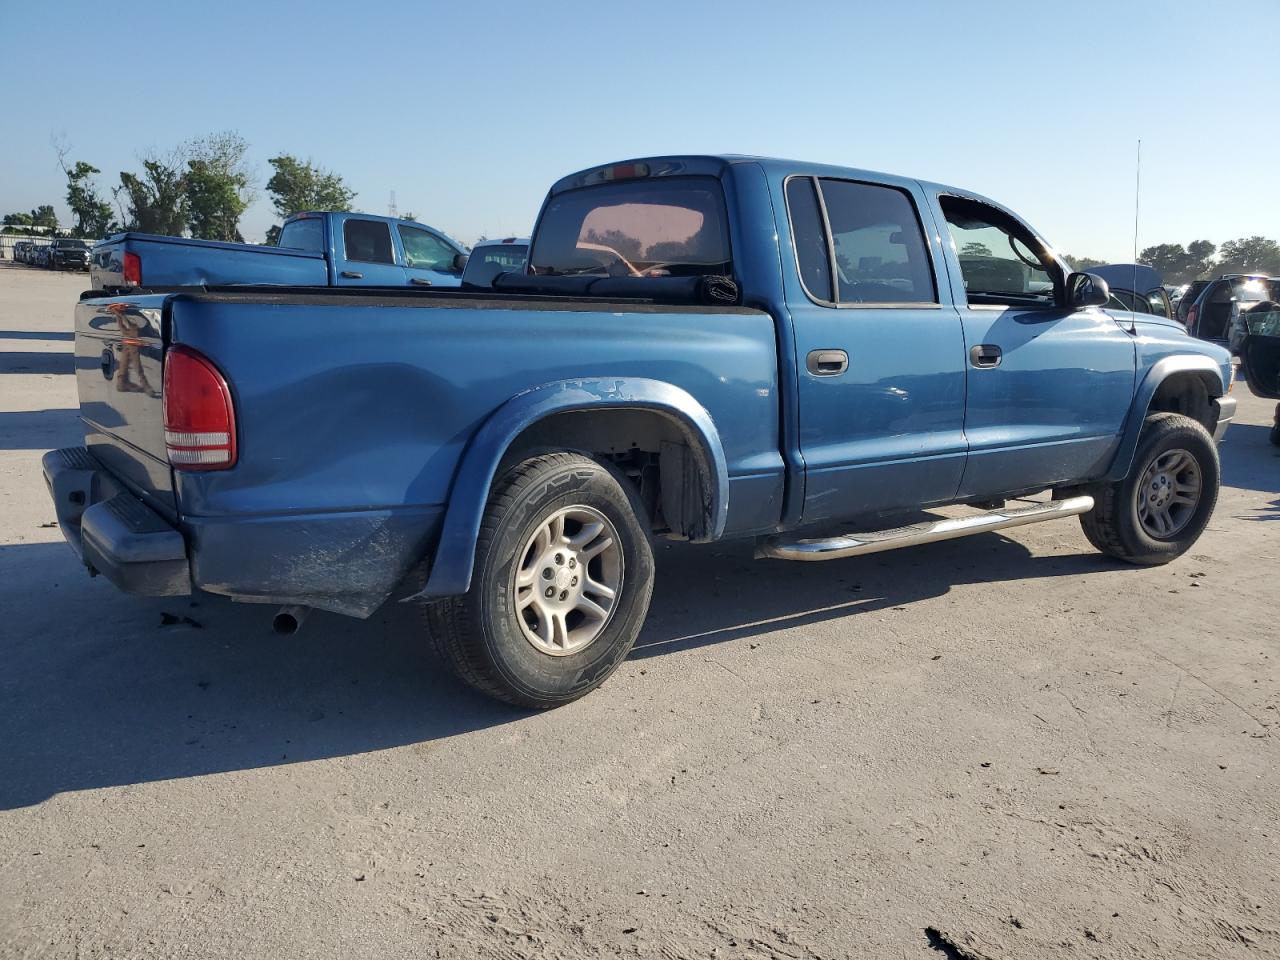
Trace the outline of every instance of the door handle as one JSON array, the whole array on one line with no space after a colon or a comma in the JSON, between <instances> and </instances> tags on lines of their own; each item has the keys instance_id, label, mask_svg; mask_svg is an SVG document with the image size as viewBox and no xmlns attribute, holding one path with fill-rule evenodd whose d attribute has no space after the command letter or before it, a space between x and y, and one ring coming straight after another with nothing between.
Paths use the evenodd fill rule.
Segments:
<instances>
[{"instance_id":1,"label":"door handle","mask_svg":"<svg viewBox=\"0 0 1280 960\"><path fill-rule=\"evenodd\" d=\"M433 281L423 278L415 277L410 279L411 284L419 286L431 286Z\"/></svg>"},{"instance_id":2,"label":"door handle","mask_svg":"<svg viewBox=\"0 0 1280 960\"><path fill-rule=\"evenodd\" d=\"M970 352L971 363L974 367L989 368L998 366L1002 359L1002 351L999 346L990 344L980 344L974 346Z\"/></svg>"},{"instance_id":3,"label":"door handle","mask_svg":"<svg viewBox=\"0 0 1280 960\"><path fill-rule=\"evenodd\" d=\"M362 273L353 271L342 271L340 275L341 277L351 279L362 279L363 275Z\"/></svg>"},{"instance_id":4,"label":"door handle","mask_svg":"<svg viewBox=\"0 0 1280 960\"><path fill-rule=\"evenodd\" d=\"M810 351L807 356L806 367L813 376L834 376L844 373L849 367L849 357L845 350L828 348Z\"/></svg>"}]
</instances>

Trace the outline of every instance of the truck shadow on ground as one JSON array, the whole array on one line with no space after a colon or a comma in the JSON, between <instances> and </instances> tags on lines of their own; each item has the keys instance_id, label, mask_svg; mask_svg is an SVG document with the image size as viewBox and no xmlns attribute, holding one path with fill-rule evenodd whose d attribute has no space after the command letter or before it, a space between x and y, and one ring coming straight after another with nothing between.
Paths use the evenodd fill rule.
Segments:
<instances>
[{"instance_id":1,"label":"truck shadow on ground","mask_svg":"<svg viewBox=\"0 0 1280 960\"><path fill-rule=\"evenodd\" d=\"M125 597L101 580L87 581L63 544L0 546L0 577L20 567L31 589L16 591L5 615L11 629L0 650L6 662L0 732L0 810L36 804L58 793L318 760L441 739L525 719L529 713L501 705L466 689L429 653L416 611L393 603L366 623L318 613L291 639L269 633L270 607L234 604L214 597L155 599ZM1078 575L1109 567L1099 556L1035 557L1015 541L989 534L961 544L939 544L877 557L817 565L751 561L749 547L675 545L661 551L659 581L648 623L634 656L645 657L913 602L946 593L956 583ZM861 642L851 625L850 642Z\"/></svg>"},{"instance_id":2,"label":"truck shadow on ground","mask_svg":"<svg viewBox=\"0 0 1280 960\"><path fill-rule=\"evenodd\" d=\"M51 408L43 410L23 411L0 411L0 450L35 450L41 453L58 447L82 444L84 432L77 408Z\"/></svg>"},{"instance_id":3,"label":"truck shadow on ground","mask_svg":"<svg viewBox=\"0 0 1280 960\"><path fill-rule=\"evenodd\" d=\"M391 603L365 623L319 612L295 637L283 640L269 633L270 608L211 597L144 599L122 595L101 579L88 580L63 543L22 543L0 547L0 582L3 586L0 692L0 810L33 805L60 793L321 760L443 739L528 719L529 715L466 690L429 654L416 609ZM1017 540L987 535L822 565L753 560L751 544L658 546L658 580L650 615L633 657L644 658L845 618L849 644L874 643L859 615L945 595L957 585L1097 575L1114 578L1134 569L1094 554L1079 538L1079 553L1034 555ZM1239 431L1222 451L1228 484L1262 492L1258 506L1280 494L1280 473L1263 429Z\"/></svg>"}]
</instances>

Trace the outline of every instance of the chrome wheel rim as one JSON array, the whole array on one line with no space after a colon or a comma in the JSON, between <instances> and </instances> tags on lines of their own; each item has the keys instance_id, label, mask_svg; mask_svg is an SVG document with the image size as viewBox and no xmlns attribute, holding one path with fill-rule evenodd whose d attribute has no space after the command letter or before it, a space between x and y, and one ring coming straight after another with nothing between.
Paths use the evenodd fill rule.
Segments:
<instances>
[{"instance_id":1,"label":"chrome wheel rim","mask_svg":"<svg viewBox=\"0 0 1280 960\"><path fill-rule=\"evenodd\" d=\"M1160 453L1146 469L1135 493L1138 518L1145 532L1156 539L1172 539L1190 523L1200 499L1203 485L1200 468L1194 457L1187 450L1175 449Z\"/></svg>"},{"instance_id":2,"label":"chrome wheel rim","mask_svg":"<svg viewBox=\"0 0 1280 960\"><path fill-rule=\"evenodd\" d=\"M579 505L562 508L540 523L527 540L514 573L513 598L516 618L526 639L538 651L555 657L581 652L599 637L612 616L623 585L623 564L619 535L609 519L593 508Z\"/></svg>"}]
</instances>

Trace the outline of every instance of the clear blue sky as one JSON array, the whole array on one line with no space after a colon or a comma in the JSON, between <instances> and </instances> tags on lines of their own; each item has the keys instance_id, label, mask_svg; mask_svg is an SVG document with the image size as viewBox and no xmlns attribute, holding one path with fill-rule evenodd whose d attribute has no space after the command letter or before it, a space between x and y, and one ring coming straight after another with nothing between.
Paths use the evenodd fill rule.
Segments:
<instances>
[{"instance_id":1,"label":"clear blue sky","mask_svg":"<svg viewBox=\"0 0 1280 960\"><path fill-rule=\"evenodd\" d=\"M67 214L50 134L64 135L73 156L101 167L104 188L137 164L138 152L231 128L248 138L261 183L269 176L268 157L287 151L336 170L358 191L357 207L385 214L392 189L400 207L462 239L527 232L548 184L564 173L605 161L668 152L733 152L787 156L907 174L976 189L1020 211L1061 251L1126 260L1132 245L1135 140L1143 138L1142 245L1263 234L1280 240L1280 125L1277 113L1280 0L1066 2L753 2L435 2L181 3L0 0L0 35L6 40L0 115L0 213L52 202ZM244 217L246 236L257 240L275 219L264 197Z\"/></svg>"}]
</instances>

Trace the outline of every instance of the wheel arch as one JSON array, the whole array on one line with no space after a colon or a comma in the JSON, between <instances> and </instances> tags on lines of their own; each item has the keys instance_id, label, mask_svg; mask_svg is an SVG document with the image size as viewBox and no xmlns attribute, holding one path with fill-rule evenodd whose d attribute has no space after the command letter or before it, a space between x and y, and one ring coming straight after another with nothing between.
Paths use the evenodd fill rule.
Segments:
<instances>
[{"instance_id":1,"label":"wheel arch","mask_svg":"<svg viewBox=\"0 0 1280 960\"><path fill-rule=\"evenodd\" d=\"M1163 411L1183 413L1201 422L1212 436L1217 416L1216 405L1211 401L1224 395L1225 391L1220 366L1211 357L1194 355L1165 357L1153 364L1139 384L1124 425L1121 441L1106 478L1111 481L1119 480L1127 476L1131 468L1144 421L1150 413Z\"/></svg>"},{"instance_id":2,"label":"wheel arch","mask_svg":"<svg viewBox=\"0 0 1280 960\"><path fill-rule=\"evenodd\" d=\"M546 383L509 399L484 422L466 448L454 476L442 530L432 558L428 580L423 590L407 599L441 597L462 594L469 589L474 564L476 541L491 488L503 462L525 450L531 454L548 449L547 437L538 429L568 415L596 415L588 429L595 432L607 429L609 413L629 412L659 418L681 437L689 454L678 474L699 515L689 539L702 541L720 538L727 522L729 489L727 463L717 429L708 412L687 391L669 383L648 378L612 377ZM573 441L582 438L582 424L573 424L577 428L559 448L598 454Z\"/></svg>"}]
</instances>

